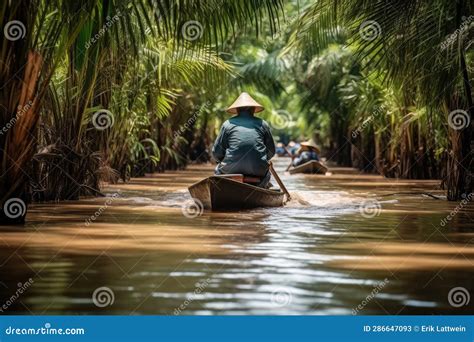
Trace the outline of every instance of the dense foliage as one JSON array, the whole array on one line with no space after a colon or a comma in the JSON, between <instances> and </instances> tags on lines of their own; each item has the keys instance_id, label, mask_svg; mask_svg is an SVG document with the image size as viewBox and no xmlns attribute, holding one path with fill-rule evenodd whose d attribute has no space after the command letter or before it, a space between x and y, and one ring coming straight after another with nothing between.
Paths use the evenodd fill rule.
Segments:
<instances>
[{"instance_id":1,"label":"dense foliage","mask_svg":"<svg viewBox=\"0 0 474 342\"><path fill-rule=\"evenodd\" d=\"M11 0L2 2L0 16L3 30L0 71L1 90L0 97L0 204L14 197L24 201L77 199L81 195L99 195L102 182L127 181L130 177L184 167L191 162L206 162L210 160L209 148L222 121L226 119L225 108L243 89L253 94L268 109L261 115L269 121L278 140L285 141L314 137L322 147L327 160L392 177L413 178L442 178L450 199L457 199L472 191L472 76L474 71L472 3L468 1L388 0L301 1L259 0L166 1L152 0L88 0L80 2L61 0Z\"/></svg>"}]
</instances>

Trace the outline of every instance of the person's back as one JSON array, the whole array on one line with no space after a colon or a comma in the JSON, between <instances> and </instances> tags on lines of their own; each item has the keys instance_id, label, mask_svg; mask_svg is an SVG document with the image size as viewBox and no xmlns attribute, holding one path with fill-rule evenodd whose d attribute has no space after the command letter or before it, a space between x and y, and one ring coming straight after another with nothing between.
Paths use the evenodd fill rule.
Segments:
<instances>
[{"instance_id":1,"label":"person's back","mask_svg":"<svg viewBox=\"0 0 474 342\"><path fill-rule=\"evenodd\" d=\"M227 111L231 113L237 113L238 115L231 118L222 125L219 135L216 140L212 152L214 157L219 164L216 166L216 174L243 174L247 176L255 176L261 178L259 186L266 187L270 178L268 163L275 153L275 146L269 125L263 120L254 116L254 112L263 110L263 107L258 104L247 94L243 93Z\"/></svg>"},{"instance_id":2,"label":"person's back","mask_svg":"<svg viewBox=\"0 0 474 342\"><path fill-rule=\"evenodd\" d=\"M224 123L222 127L221 132L213 148L213 154L216 160L220 162L218 169L221 174L226 174L235 173L247 175L264 177L268 170L268 161L272 158L275 153L273 142L269 126L264 120L255 117L251 114L247 112L241 112L236 116L231 118Z\"/></svg>"}]
</instances>

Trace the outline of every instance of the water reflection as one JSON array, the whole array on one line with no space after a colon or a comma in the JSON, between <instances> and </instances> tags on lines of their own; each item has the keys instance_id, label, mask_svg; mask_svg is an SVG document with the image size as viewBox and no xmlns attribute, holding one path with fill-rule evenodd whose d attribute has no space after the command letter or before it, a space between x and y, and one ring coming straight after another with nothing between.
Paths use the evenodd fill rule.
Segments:
<instances>
[{"instance_id":1,"label":"water reflection","mask_svg":"<svg viewBox=\"0 0 474 342\"><path fill-rule=\"evenodd\" d=\"M19 282L32 278L35 284L10 305L6 313L64 314L68 313L121 314L350 314L376 288L381 290L357 314L472 314L472 305L455 308L449 305L447 295L451 288L461 286L473 293L474 254L472 222L473 206L464 207L444 228L439 222L457 205L414 193L427 192L443 196L435 181L394 181L371 175L358 175L348 169L335 168L332 176L283 176L284 181L296 199L286 207L227 213L204 213L194 219L183 216L180 208L189 197L185 187L209 174L211 168L200 166L189 170L157 175L109 187L110 195L119 191L124 198L113 200L89 226L85 221L106 204L107 199L88 199L56 205L36 205L30 210L27 228L5 228L0 237L2 279L0 293L4 302L14 293ZM115 300L111 306L100 308L93 305L92 292L103 285L113 290ZM360 206L368 199L376 200L380 205L373 216L361 215ZM287 161L281 159L277 164L280 171L285 168Z\"/></svg>"}]
</instances>

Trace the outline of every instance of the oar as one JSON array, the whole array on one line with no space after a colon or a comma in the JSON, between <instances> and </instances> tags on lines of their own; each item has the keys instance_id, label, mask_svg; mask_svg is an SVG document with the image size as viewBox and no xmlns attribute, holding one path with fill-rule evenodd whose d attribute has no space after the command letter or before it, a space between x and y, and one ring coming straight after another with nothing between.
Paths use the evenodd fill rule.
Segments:
<instances>
[{"instance_id":1,"label":"oar","mask_svg":"<svg viewBox=\"0 0 474 342\"><path fill-rule=\"evenodd\" d=\"M291 197L288 191L278 175L273 166L273 165L272 161L269 161L269 168L272 174L280 187L286 195L287 197L287 201L291 201Z\"/></svg>"}]
</instances>

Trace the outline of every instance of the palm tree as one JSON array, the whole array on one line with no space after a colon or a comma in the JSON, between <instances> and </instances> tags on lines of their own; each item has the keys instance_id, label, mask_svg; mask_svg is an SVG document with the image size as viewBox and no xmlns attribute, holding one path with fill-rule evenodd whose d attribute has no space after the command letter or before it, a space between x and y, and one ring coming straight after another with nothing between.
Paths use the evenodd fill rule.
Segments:
<instances>
[{"instance_id":1,"label":"palm tree","mask_svg":"<svg viewBox=\"0 0 474 342\"><path fill-rule=\"evenodd\" d=\"M384 0L380 1L352 0L337 1L323 0L311 5L302 16L291 41L291 47L305 51L323 44L329 39L335 37L342 27L347 30L350 44L356 51L361 63L372 70L381 70L385 76L386 84L397 84L408 89L416 99L417 103L436 115L443 115L451 120L444 124L450 131L450 157L447 175L448 199L457 200L472 191L473 164L471 146L473 146L472 138L473 104L466 49L472 36L472 2L463 0L456 1L444 0ZM451 122L453 117L461 122ZM458 117L453 116L460 113Z\"/></svg>"},{"instance_id":2,"label":"palm tree","mask_svg":"<svg viewBox=\"0 0 474 342\"><path fill-rule=\"evenodd\" d=\"M282 3L278 0L238 1L208 0L204 7L202 1L192 0L163 2L158 0L88 0L80 2L61 0L19 0L4 2L0 9L1 25L5 33L1 50L0 81L3 90L0 95L1 127L7 127L0 136L0 202L1 208L0 223L24 223L29 190L31 161L37 146L37 125L43 108L51 115L59 114L59 109L65 109L68 114L58 121L65 130L59 150L41 152L43 157L51 157L51 152L73 157L73 162L63 158L60 163L54 163L52 170L58 166L70 181L60 198L69 198L80 189L89 186L79 178L83 156L90 152L80 150L79 140L87 126L82 122L93 109L102 108L106 109L112 97L110 84L100 83L107 77L101 77L101 67L114 60L120 60L117 56L124 52L130 56L124 63L131 63L137 60L141 51L140 47L146 40L148 34L167 39L175 39L183 44L222 44L233 28L251 21L258 30L264 15L270 18L270 28L275 29ZM58 67L63 68L65 78L50 87L51 81ZM20 210L12 213L7 205L13 204L20 205ZM50 100L49 107L42 107L44 99ZM61 104L61 99L75 99ZM120 77L119 69L113 77Z\"/></svg>"},{"instance_id":3,"label":"palm tree","mask_svg":"<svg viewBox=\"0 0 474 342\"><path fill-rule=\"evenodd\" d=\"M74 28L82 25L85 20L81 17L74 18L75 13L67 2L57 1L42 1L38 0L28 1L4 1L0 13L0 19L3 35L1 51L2 61L0 65L0 82L2 86L0 97L0 125L3 129L0 139L0 204L3 209L0 214L0 223L23 223L26 212L27 190L26 183L29 177L29 163L35 150L36 140L36 131L42 100L54 71L56 56L65 52L70 41L64 40L58 45L64 27L69 24ZM85 1L82 6L85 12L90 11L91 1Z\"/></svg>"}]
</instances>

